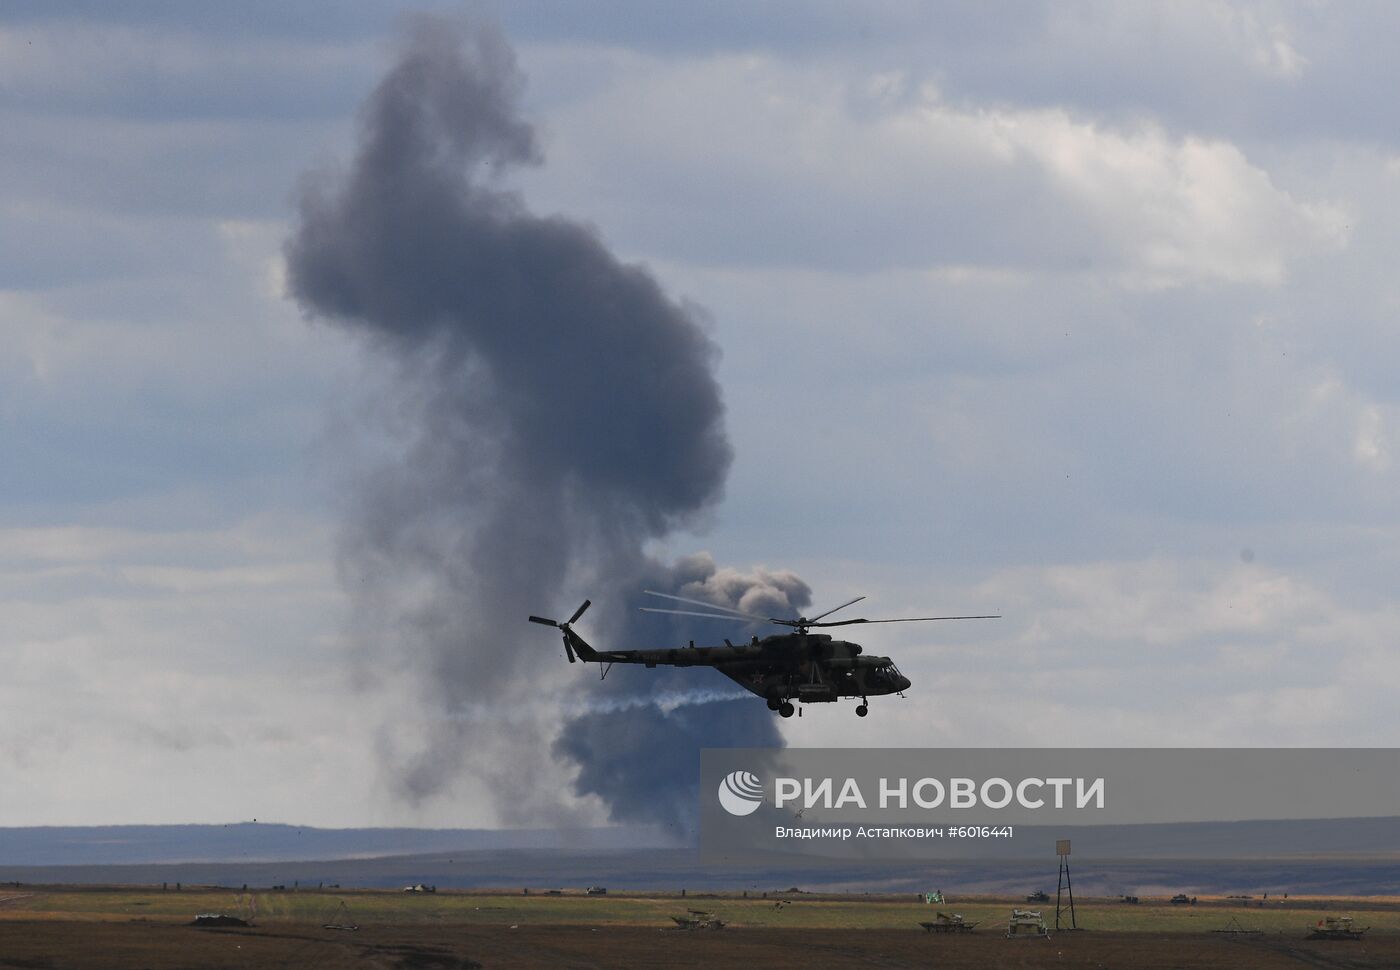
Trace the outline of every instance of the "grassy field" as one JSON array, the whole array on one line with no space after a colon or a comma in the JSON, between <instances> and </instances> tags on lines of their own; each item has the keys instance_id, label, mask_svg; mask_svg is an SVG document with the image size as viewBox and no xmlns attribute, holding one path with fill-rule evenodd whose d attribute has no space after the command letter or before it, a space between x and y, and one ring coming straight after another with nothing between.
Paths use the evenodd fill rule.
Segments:
<instances>
[{"instance_id":1,"label":"grassy field","mask_svg":"<svg viewBox=\"0 0 1400 970\"><path fill-rule=\"evenodd\" d=\"M1201 897L1195 906L1170 905L1165 899L1145 899L1137 906L1110 899L1081 899L1075 907L1083 934L1060 933L1051 940L1007 941L1003 934L1010 908L1029 905L1013 897L958 897L939 907L915 902L911 896L829 896L802 894L747 898L734 894L688 896L614 892L604 896L446 892L418 895L372 890L232 891L224 889L0 887L0 968L136 968L297 966L419 968L516 967L829 966L1056 967L1400 968L1400 898L1295 898L1265 903ZM1303 942L1310 927L1328 915L1346 914L1371 930L1361 942ZM940 910L983 922L975 933L956 937L928 936L917 926ZM677 931L670 918L690 909L710 910L729 924L723 932ZM188 925L196 913L252 914L254 927L210 930ZM1212 932L1233 919L1262 935L1236 938ZM354 933L323 929L324 922L354 922L362 928ZM1053 902L1039 906L1053 925Z\"/></svg>"},{"instance_id":2,"label":"grassy field","mask_svg":"<svg viewBox=\"0 0 1400 970\"><path fill-rule=\"evenodd\" d=\"M1004 924L1012 907L1040 909L1053 924L1054 902L1033 905L1012 897L966 897L930 907L907 896L865 896L801 894L748 898L733 894L687 896L620 893L598 896L445 891L424 895L372 890L231 891L226 889L173 889L32 887L0 890L0 919L153 920L190 920L196 913L215 912L256 916L256 922L320 923L347 920L378 924L670 926L670 917L694 909L711 911L735 928L901 929L932 918L935 911L957 912L986 926ZM1400 897L1375 897L1349 900L1311 897L1246 902L1200 896L1197 905L1172 905L1165 899L1146 899L1134 906L1118 900L1082 899L1075 901L1079 926L1103 932L1205 932L1224 927L1232 917L1248 928L1274 934L1301 933L1326 915L1351 914L1359 926L1400 934Z\"/></svg>"}]
</instances>

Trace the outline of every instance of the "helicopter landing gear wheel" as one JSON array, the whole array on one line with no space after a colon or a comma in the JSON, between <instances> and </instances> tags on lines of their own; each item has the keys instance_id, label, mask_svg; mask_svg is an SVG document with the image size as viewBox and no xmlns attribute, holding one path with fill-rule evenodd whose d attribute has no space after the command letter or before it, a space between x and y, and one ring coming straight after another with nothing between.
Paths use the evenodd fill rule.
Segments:
<instances>
[{"instance_id":1,"label":"helicopter landing gear wheel","mask_svg":"<svg viewBox=\"0 0 1400 970\"><path fill-rule=\"evenodd\" d=\"M868 712L868 704L863 701L855 710L856 715L863 718L867 716Z\"/></svg>"},{"instance_id":2,"label":"helicopter landing gear wheel","mask_svg":"<svg viewBox=\"0 0 1400 970\"><path fill-rule=\"evenodd\" d=\"M778 708L778 713L784 718L791 718L795 712L794 706L789 701L783 701Z\"/></svg>"},{"instance_id":3,"label":"helicopter landing gear wheel","mask_svg":"<svg viewBox=\"0 0 1400 970\"><path fill-rule=\"evenodd\" d=\"M780 698L774 697L767 697L767 704L769 711L778 711L782 702Z\"/></svg>"}]
</instances>

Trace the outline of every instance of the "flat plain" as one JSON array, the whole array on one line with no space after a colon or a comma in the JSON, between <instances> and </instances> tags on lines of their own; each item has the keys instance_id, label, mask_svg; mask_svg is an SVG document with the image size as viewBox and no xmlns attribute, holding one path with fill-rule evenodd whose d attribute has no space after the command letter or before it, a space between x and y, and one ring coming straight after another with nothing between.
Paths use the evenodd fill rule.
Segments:
<instances>
[{"instance_id":1,"label":"flat plain","mask_svg":"<svg viewBox=\"0 0 1400 970\"><path fill-rule=\"evenodd\" d=\"M378 890L237 891L194 887L0 887L0 967L48 970L297 967L454 968L797 967L1088 968L1339 968L1347 970L1400 967L1400 899L1316 897L1246 900L1199 897L1195 906L1172 905L1164 898L1144 898L1137 906L1111 899L1078 899L1076 913L1082 932L1057 932L1049 939L1007 940L1004 932L1011 907L1029 905L1019 898L979 896L928 907L911 895L691 895L611 892L605 896L475 891L416 894ZM1309 929L1325 916L1344 914L1370 930L1358 941L1306 941ZM930 935L918 926L940 910L981 922L970 934ZM723 930L681 930L670 919L692 909L710 911L728 924ZM190 925L197 912L250 916L252 926L204 928ZM1213 932L1232 926L1263 931L1246 935ZM1039 906L1053 925L1054 903ZM358 925L358 930L328 929L327 924Z\"/></svg>"}]
</instances>

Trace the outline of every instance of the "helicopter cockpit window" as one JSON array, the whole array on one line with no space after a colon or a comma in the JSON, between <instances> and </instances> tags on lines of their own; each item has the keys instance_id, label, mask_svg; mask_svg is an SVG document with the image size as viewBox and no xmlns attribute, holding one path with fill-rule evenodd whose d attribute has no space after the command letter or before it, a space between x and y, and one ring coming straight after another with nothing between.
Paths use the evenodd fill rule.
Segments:
<instances>
[{"instance_id":1,"label":"helicopter cockpit window","mask_svg":"<svg viewBox=\"0 0 1400 970\"><path fill-rule=\"evenodd\" d=\"M881 681L889 683L894 683L900 680L902 675L895 664L892 662L887 665L877 668L876 673L876 677Z\"/></svg>"}]
</instances>

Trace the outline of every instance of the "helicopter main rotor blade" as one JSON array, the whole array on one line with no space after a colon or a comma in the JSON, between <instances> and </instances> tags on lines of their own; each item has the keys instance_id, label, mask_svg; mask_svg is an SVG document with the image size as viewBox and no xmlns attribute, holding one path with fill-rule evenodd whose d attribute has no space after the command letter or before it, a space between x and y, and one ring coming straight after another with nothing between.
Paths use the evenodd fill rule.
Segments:
<instances>
[{"instance_id":1,"label":"helicopter main rotor blade","mask_svg":"<svg viewBox=\"0 0 1400 970\"><path fill-rule=\"evenodd\" d=\"M571 625L578 620L581 616L591 605L591 600L585 599L581 606L574 613L567 622L567 625Z\"/></svg>"},{"instance_id":2,"label":"helicopter main rotor blade","mask_svg":"<svg viewBox=\"0 0 1400 970\"><path fill-rule=\"evenodd\" d=\"M719 619L737 622L749 622L747 617L716 613L705 613L693 611L640 607L638 611L651 613L692 616Z\"/></svg>"},{"instance_id":3,"label":"helicopter main rotor blade","mask_svg":"<svg viewBox=\"0 0 1400 970\"><path fill-rule=\"evenodd\" d=\"M957 620L988 619L1001 618L1001 615L979 615L975 616L947 616L885 619L855 619L822 623L811 623L810 626L829 627L857 624L936 621Z\"/></svg>"},{"instance_id":4,"label":"helicopter main rotor blade","mask_svg":"<svg viewBox=\"0 0 1400 970\"><path fill-rule=\"evenodd\" d=\"M854 604L866 598L862 595L854 598L840 605L826 611L810 619L808 623L813 623L831 614Z\"/></svg>"},{"instance_id":5,"label":"helicopter main rotor blade","mask_svg":"<svg viewBox=\"0 0 1400 970\"><path fill-rule=\"evenodd\" d=\"M773 622L772 618L760 616L718 604L659 592L652 590L643 590L646 594L690 604L705 607L710 610L720 611L760 622Z\"/></svg>"}]
</instances>

